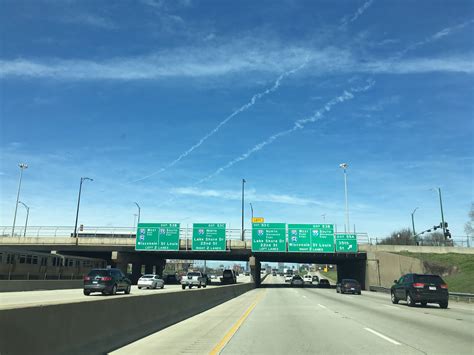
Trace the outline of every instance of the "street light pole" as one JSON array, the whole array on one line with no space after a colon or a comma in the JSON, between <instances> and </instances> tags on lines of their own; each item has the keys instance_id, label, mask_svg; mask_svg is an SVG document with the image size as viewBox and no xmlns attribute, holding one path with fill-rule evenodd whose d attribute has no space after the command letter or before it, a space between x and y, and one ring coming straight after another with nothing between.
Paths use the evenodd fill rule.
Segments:
<instances>
[{"instance_id":1,"label":"street light pole","mask_svg":"<svg viewBox=\"0 0 474 355\"><path fill-rule=\"evenodd\" d=\"M244 238L244 188L246 181L245 179L242 179L242 208L241 225L241 239L243 242Z\"/></svg>"},{"instance_id":2,"label":"street light pole","mask_svg":"<svg viewBox=\"0 0 474 355\"><path fill-rule=\"evenodd\" d=\"M249 203L251 210L251 216L252 220L250 221L253 221L254 216L254 212L252 203Z\"/></svg>"},{"instance_id":3,"label":"street light pole","mask_svg":"<svg viewBox=\"0 0 474 355\"><path fill-rule=\"evenodd\" d=\"M74 232L74 236L76 239L76 245L77 243L77 228L79 211L81 194L83 181L90 180L88 181L93 181L93 179L86 177L81 177L80 182L80 186L79 190L77 207L75 225Z\"/></svg>"},{"instance_id":4,"label":"street light pole","mask_svg":"<svg viewBox=\"0 0 474 355\"><path fill-rule=\"evenodd\" d=\"M141 210L141 209L138 203L136 202L134 202L138 209L138 218L137 227L140 222Z\"/></svg>"},{"instance_id":5,"label":"street light pole","mask_svg":"<svg viewBox=\"0 0 474 355\"><path fill-rule=\"evenodd\" d=\"M19 163L18 165L20 169L20 173L18 189L16 203L14 217L14 219L12 227L12 237L14 237L14 232L16 221L17 211L19 200L19 198L21 186L23 171L23 170L28 168L28 165L24 163Z\"/></svg>"},{"instance_id":6,"label":"street light pole","mask_svg":"<svg viewBox=\"0 0 474 355\"><path fill-rule=\"evenodd\" d=\"M325 223L325 220L326 214L322 214L321 216L323 217L323 223Z\"/></svg>"},{"instance_id":7,"label":"street light pole","mask_svg":"<svg viewBox=\"0 0 474 355\"><path fill-rule=\"evenodd\" d=\"M442 200L441 190L438 186L438 191L439 197L440 207L442 223L443 234L446 239L446 229L444 217L443 207Z\"/></svg>"},{"instance_id":8,"label":"street light pole","mask_svg":"<svg viewBox=\"0 0 474 355\"><path fill-rule=\"evenodd\" d=\"M415 240L415 244L419 244L417 242L417 237L415 229L414 216L414 215L416 211L419 207L416 207L411 214L412 223L413 235Z\"/></svg>"},{"instance_id":9,"label":"street light pole","mask_svg":"<svg viewBox=\"0 0 474 355\"><path fill-rule=\"evenodd\" d=\"M350 228L349 219L348 200L347 178L347 173L346 169L348 168L348 164L346 163L342 163L341 165L340 163L340 168L342 168L344 172L344 176L345 196L345 204L346 220L347 232L349 232Z\"/></svg>"},{"instance_id":10,"label":"street light pole","mask_svg":"<svg viewBox=\"0 0 474 355\"><path fill-rule=\"evenodd\" d=\"M26 217L24 231L24 237L26 237L26 231L28 222L29 214L29 208L30 210L29 206L28 206L24 203L20 201L18 203L22 204L26 209L27 212Z\"/></svg>"}]
</instances>

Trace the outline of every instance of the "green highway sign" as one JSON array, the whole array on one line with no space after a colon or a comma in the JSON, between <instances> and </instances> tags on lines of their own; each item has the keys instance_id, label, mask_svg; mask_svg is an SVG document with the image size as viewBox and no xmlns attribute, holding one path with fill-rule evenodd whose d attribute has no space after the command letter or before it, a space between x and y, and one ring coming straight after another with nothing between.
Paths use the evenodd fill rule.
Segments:
<instances>
[{"instance_id":1,"label":"green highway sign","mask_svg":"<svg viewBox=\"0 0 474 355\"><path fill-rule=\"evenodd\" d=\"M195 223L193 225L192 250L203 251L226 251L226 223Z\"/></svg>"},{"instance_id":2,"label":"green highway sign","mask_svg":"<svg viewBox=\"0 0 474 355\"><path fill-rule=\"evenodd\" d=\"M329 253L333 253L335 248L334 243L334 224L315 224L312 233L312 251L314 252Z\"/></svg>"},{"instance_id":3,"label":"green highway sign","mask_svg":"<svg viewBox=\"0 0 474 355\"><path fill-rule=\"evenodd\" d=\"M331 224L288 224L288 252L317 252L330 253L334 252L334 226Z\"/></svg>"},{"instance_id":4,"label":"green highway sign","mask_svg":"<svg viewBox=\"0 0 474 355\"><path fill-rule=\"evenodd\" d=\"M139 223L137 229L135 250L179 250L179 235L180 223Z\"/></svg>"},{"instance_id":5,"label":"green highway sign","mask_svg":"<svg viewBox=\"0 0 474 355\"><path fill-rule=\"evenodd\" d=\"M357 252L357 238L355 234L336 234L336 252Z\"/></svg>"},{"instance_id":6,"label":"green highway sign","mask_svg":"<svg viewBox=\"0 0 474 355\"><path fill-rule=\"evenodd\" d=\"M286 223L252 223L252 251L259 252L286 252Z\"/></svg>"}]
</instances>

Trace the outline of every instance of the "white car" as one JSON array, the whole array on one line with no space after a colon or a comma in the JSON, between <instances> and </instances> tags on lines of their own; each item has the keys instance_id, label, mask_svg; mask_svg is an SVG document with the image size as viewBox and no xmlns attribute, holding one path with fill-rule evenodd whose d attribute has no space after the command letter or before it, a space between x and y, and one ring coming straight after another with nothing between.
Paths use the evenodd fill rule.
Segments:
<instances>
[{"instance_id":1,"label":"white car","mask_svg":"<svg viewBox=\"0 0 474 355\"><path fill-rule=\"evenodd\" d=\"M313 278L312 275L308 274L304 275L303 279L305 284L312 284L313 280L312 282Z\"/></svg>"},{"instance_id":2,"label":"white car","mask_svg":"<svg viewBox=\"0 0 474 355\"><path fill-rule=\"evenodd\" d=\"M164 280L160 278L160 276L159 275L151 274L145 274L138 280L138 284L137 285L139 289L144 288L152 288L154 289L158 288L163 289L164 287Z\"/></svg>"},{"instance_id":3,"label":"white car","mask_svg":"<svg viewBox=\"0 0 474 355\"><path fill-rule=\"evenodd\" d=\"M291 282L291 281L293 277L292 275L285 275L285 282Z\"/></svg>"}]
</instances>

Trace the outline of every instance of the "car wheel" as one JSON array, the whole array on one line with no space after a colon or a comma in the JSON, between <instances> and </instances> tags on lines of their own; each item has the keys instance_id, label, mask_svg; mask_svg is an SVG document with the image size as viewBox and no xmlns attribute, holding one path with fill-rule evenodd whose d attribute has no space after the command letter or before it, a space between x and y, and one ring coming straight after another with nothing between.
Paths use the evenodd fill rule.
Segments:
<instances>
[{"instance_id":1,"label":"car wheel","mask_svg":"<svg viewBox=\"0 0 474 355\"><path fill-rule=\"evenodd\" d=\"M424 308L425 307L427 306L427 302L426 301L422 301L421 304Z\"/></svg>"},{"instance_id":2,"label":"car wheel","mask_svg":"<svg viewBox=\"0 0 474 355\"><path fill-rule=\"evenodd\" d=\"M336 292L339 293L339 291L340 290L336 289Z\"/></svg>"},{"instance_id":3,"label":"car wheel","mask_svg":"<svg viewBox=\"0 0 474 355\"><path fill-rule=\"evenodd\" d=\"M412 307L415 306L415 303L410 294L408 292L407 297L407 302L408 306Z\"/></svg>"},{"instance_id":4,"label":"car wheel","mask_svg":"<svg viewBox=\"0 0 474 355\"><path fill-rule=\"evenodd\" d=\"M448 302L441 302L440 304L439 302L440 308L446 309L447 307L448 309Z\"/></svg>"},{"instance_id":5,"label":"car wheel","mask_svg":"<svg viewBox=\"0 0 474 355\"><path fill-rule=\"evenodd\" d=\"M186 287L185 285L182 285L182 286L183 291Z\"/></svg>"},{"instance_id":6,"label":"car wheel","mask_svg":"<svg viewBox=\"0 0 474 355\"><path fill-rule=\"evenodd\" d=\"M124 292L126 294L130 294L131 290L131 285L128 285Z\"/></svg>"},{"instance_id":7,"label":"car wheel","mask_svg":"<svg viewBox=\"0 0 474 355\"><path fill-rule=\"evenodd\" d=\"M141 289L143 287L138 287L138 289Z\"/></svg>"},{"instance_id":8,"label":"car wheel","mask_svg":"<svg viewBox=\"0 0 474 355\"><path fill-rule=\"evenodd\" d=\"M193 288L192 287L192 285L189 285L189 289Z\"/></svg>"},{"instance_id":9,"label":"car wheel","mask_svg":"<svg viewBox=\"0 0 474 355\"><path fill-rule=\"evenodd\" d=\"M83 290L84 295L89 296L91 292L88 290Z\"/></svg>"},{"instance_id":10,"label":"car wheel","mask_svg":"<svg viewBox=\"0 0 474 355\"><path fill-rule=\"evenodd\" d=\"M207 285L205 284L204 283L203 288L206 288Z\"/></svg>"},{"instance_id":11,"label":"car wheel","mask_svg":"<svg viewBox=\"0 0 474 355\"><path fill-rule=\"evenodd\" d=\"M201 284L200 285L199 283L198 288L201 288Z\"/></svg>"},{"instance_id":12,"label":"car wheel","mask_svg":"<svg viewBox=\"0 0 474 355\"><path fill-rule=\"evenodd\" d=\"M163 289L164 288L164 284L162 284L160 288L161 289Z\"/></svg>"},{"instance_id":13,"label":"car wheel","mask_svg":"<svg viewBox=\"0 0 474 355\"><path fill-rule=\"evenodd\" d=\"M360 291L356 293L359 295L361 295L361 291Z\"/></svg>"},{"instance_id":14,"label":"car wheel","mask_svg":"<svg viewBox=\"0 0 474 355\"><path fill-rule=\"evenodd\" d=\"M398 304L399 301L397 297L396 297L394 292L391 292L391 300L393 304Z\"/></svg>"},{"instance_id":15,"label":"car wheel","mask_svg":"<svg viewBox=\"0 0 474 355\"><path fill-rule=\"evenodd\" d=\"M117 285L114 285L112 288L111 295L116 295L117 289Z\"/></svg>"}]
</instances>

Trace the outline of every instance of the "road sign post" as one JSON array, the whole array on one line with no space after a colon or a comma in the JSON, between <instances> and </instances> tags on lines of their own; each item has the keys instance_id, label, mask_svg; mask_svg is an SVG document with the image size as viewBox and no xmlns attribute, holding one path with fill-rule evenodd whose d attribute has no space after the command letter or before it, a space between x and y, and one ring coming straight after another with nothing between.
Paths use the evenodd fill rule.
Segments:
<instances>
[{"instance_id":1,"label":"road sign post","mask_svg":"<svg viewBox=\"0 0 474 355\"><path fill-rule=\"evenodd\" d=\"M257 252L286 252L286 223L253 223L252 228L252 251Z\"/></svg>"},{"instance_id":2,"label":"road sign post","mask_svg":"<svg viewBox=\"0 0 474 355\"><path fill-rule=\"evenodd\" d=\"M355 234L336 234L336 252L356 252L358 251L357 238Z\"/></svg>"},{"instance_id":3,"label":"road sign post","mask_svg":"<svg viewBox=\"0 0 474 355\"><path fill-rule=\"evenodd\" d=\"M179 235L180 223L139 223L137 229L135 250L172 250L176 251L179 250Z\"/></svg>"},{"instance_id":4,"label":"road sign post","mask_svg":"<svg viewBox=\"0 0 474 355\"><path fill-rule=\"evenodd\" d=\"M226 251L226 223L195 223L193 225L192 250L203 251Z\"/></svg>"}]
</instances>

